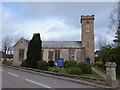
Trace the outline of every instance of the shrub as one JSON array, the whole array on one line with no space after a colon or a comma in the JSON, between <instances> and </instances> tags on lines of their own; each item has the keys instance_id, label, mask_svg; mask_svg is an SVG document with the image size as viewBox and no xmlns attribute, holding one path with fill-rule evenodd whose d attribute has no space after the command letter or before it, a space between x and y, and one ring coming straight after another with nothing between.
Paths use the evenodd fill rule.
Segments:
<instances>
[{"instance_id":1,"label":"shrub","mask_svg":"<svg viewBox=\"0 0 120 90\"><path fill-rule=\"evenodd\" d=\"M37 66L38 69L43 70L48 70L49 64L45 61L38 61Z\"/></svg>"},{"instance_id":2,"label":"shrub","mask_svg":"<svg viewBox=\"0 0 120 90\"><path fill-rule=\"evenodd\" d=\"M82 74L82 72L81 68L77 67L67 67L69 68L65 68L65 71L69 74L78 75Z\"/></svg>"},{"instance_id":3,"label":"shrub","mask_svg":"<svg viewBox=\"0 0 120 90\"><path fill-rule=\"evenodd\" d=\"M49 67L54 67L55 66L55 62L53 61L48 61L49 65Z\"/></svg>"},{"instance_id":4,"label":"shrub","mask_svg":"<svg viewBox=\"0 0 120 90\"><path fill-rule=\"evenodd\" d=\"M101 61L97 61L96 64L97 66L103 68L104 66L103 62Z\"/></svg>"},{"instance_id":5,"label":"shrub","mask_svg":"<svg viewBox=\"0 0 120 90\"><path fill-rule=\"evenodd\" d=\"M8 60L1 62L4 63L6 65L10 65L11 66L13 62L13 60L9 61Z\"/></svg>"},{"instance_id":6,"label":"shrub","mask_svg":"<svg viewBox=\"0 0 120 90\"><path fill-rule=\"evenodd\" d=\"M64 64L66 68L69 67L77 67L77 62L72 60L68 61L65 61L65 64Z\"/></svg>"},{"instance_id":7,"label":"shrub","mask_svg":"<svg viewBox=\"0 0 120 90\"><path fill-rule=\"evenodd\" d=\"M21 64L21 66L26 67L27 67L27 65L26 60L23 60Z\"/></svg>"},{"instance_id":8,"label":"shrub","mask_svg":"<svg viewBox=\"0 0 120 90\"><path fill-rule=\"evenodd\" d=\"M77 65L78 67L82 69L82 73L87 74L91 74L92 70L92 66L88 64L87 64L84 62L79 62Z\"/></svg>"},{"instance_id":9,"label":"shrub","mask_svg":"<svg viewBox=\"0 0 120 90\"><path fill-rule=\"evenodd\" d=\"M56 73L60 72L59 71L59 67L55 66L52 71Z\"/></svg>"}]
</instances>

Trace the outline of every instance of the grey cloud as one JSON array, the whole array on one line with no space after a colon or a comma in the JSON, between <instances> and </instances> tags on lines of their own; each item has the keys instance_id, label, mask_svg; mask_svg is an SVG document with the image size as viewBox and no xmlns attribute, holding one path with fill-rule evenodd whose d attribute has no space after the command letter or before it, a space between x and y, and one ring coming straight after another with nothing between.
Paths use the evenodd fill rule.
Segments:
<instances>
[{"instance_id":1,"label":"grey cloud","mask_svg":"<svg viewBox=\"0 0 120 90\"><path fill-rule=\"evenodd\" d=\"M108 23L109 23L108 18L108 12L105 13L104 11L105 11L104 9L112 7L113 3L78 3L42 3L27 3L23 2L25 3L5 3L4 7L5 7L9 10L14 14L14 17L12 17L6 20L3 20L3 36L8 35L10 35L14 37L12 38L17 38L19 37L26 36L27 39L27 33L24 32L24 30L20 30L19 27L21 27L22 28L24 23L27 22L34 22L39 20L43 22L43 24L45 20L50 19L52 20L54 18L64 19L64 23L67 25L72 26L76 28L75 31L71 32L74 34L65 34L65 33L57 37L54 36L52 37L47 38L47 40L80 40L80 37L82 36L79 35L80 31L81 27L80 22L80 16L83 15L90 14L94 14L95 16L95 35L100 34L104 34L105 36L109 35L107 33L106 35L107 29L103 29L106 28ZM52 27L48 30L48 34L50 34L49 32L57 32L55 33L59 35L59 33L61 30L62 29L56 26L55 26L53 27ZM5 17L3 15L3 18L7 18ZM66 33L68 32L70 31L66 31ZM97 43L96 41L95 43ZM16 26L17 25L19 26ZM76 33L77 32L77 35Z\"/></svg>"}]
</instances>

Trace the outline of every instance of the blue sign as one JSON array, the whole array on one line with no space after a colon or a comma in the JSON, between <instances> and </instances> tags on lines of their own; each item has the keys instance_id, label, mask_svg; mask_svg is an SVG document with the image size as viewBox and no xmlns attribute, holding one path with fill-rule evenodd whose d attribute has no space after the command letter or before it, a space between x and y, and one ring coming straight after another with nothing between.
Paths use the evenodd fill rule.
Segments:
<instances>
[{"instance_id":1,"label":"blue sign","mask_svg":"<svg viewBox=\"0 0 120 90\"><path fill-rule=\"evenodd\" d=\"M58 58L57 61L57 66L64 66L64 59L62 58Z\"/></svg>"}]
</instances>

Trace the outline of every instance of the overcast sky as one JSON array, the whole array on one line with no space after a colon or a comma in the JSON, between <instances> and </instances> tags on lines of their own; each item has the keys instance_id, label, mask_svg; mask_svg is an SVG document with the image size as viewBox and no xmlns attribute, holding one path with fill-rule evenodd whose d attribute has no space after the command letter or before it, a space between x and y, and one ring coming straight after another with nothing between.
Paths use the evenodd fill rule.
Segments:
<instances>
[{"instance_id":1,"label":"overcast sky","mask_svg":"<svg viewBox=\"0 0 120 90\"><path fill-rule=\"evenodd\" d=\"M33 33L40 33L41 35L42 40L49 41L80 41L81 39L81 26L80 19L81 15L95 15L95 20L94 24L95 30L94 28L95 34L95 49L98 49L97 42L98 44L98 40L100 37L105 39L109 40L107 41L112 43L112 41L114 38L114 32L110 33L108 33L109 29L108 26L110 23L109 17L114 5L114 4L112 1L111 3L107 2L99 3L101 2L84 2L86 3L81 2L77 2L73 3L73 2L56 3L50 2L52 3L44 2L46 3L38 2L6 2L2 3L2 36L3 38L7 36L12 37L14 41L18 40L19 38L23 37L30 40L32 37Z\"/></svg>"}]
</instances>

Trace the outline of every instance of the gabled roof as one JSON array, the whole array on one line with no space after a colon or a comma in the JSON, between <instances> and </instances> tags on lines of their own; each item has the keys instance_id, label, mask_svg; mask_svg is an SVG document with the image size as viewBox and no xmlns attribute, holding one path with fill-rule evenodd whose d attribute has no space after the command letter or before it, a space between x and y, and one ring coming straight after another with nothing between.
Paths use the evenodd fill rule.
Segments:
<instances>
[{"instance_id":1,"label":"gabled roof","mask_svg":"<svg viewBox=\"0 0 120 90\"><path fill-rule=\"evenodd\" d=\"M44 48L48 49L46 48L52 48L50 49L55 48L66 48L64 49L71 48L75 48L73 49L78 48L76 49L81 48L83 48L82 43L81 41L42 41L42 48L46 49ZM23 39L29 43L29 41L23 38ZM22 38L14 45L15 46Z\"/></svg>"},{"instance_id":2,"label":"gabled roof","mask_svg":"<svg viewBox=\"0 0 120 90\"><path fill-rule=\"evenodd\" d=\"M24 39L23 37L12 47L15 47L21 39L23 39L28 42L30 41L26 39Z\"/></svg>"}]
</instances>

